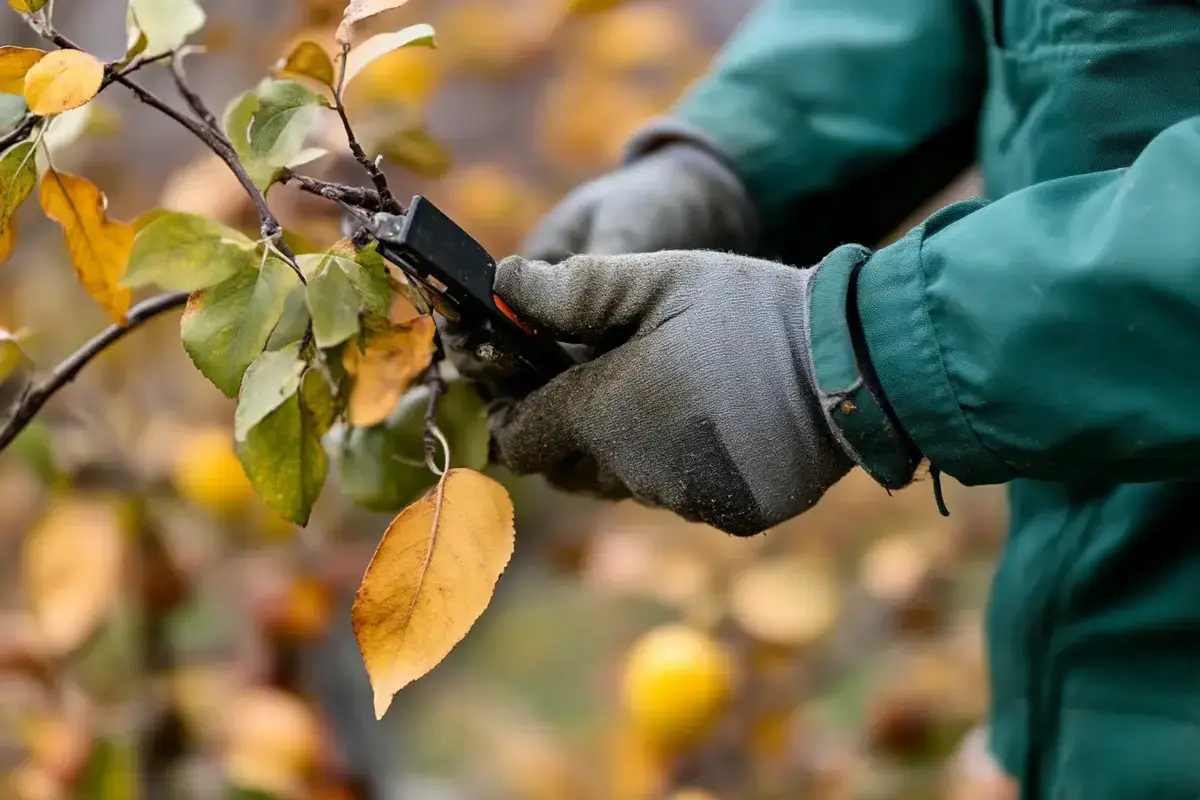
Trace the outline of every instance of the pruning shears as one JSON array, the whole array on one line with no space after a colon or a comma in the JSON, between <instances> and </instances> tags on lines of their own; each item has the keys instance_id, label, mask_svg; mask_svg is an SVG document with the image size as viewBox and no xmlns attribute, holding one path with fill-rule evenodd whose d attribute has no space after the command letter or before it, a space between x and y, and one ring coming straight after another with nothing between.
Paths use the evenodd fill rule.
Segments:
<instances>
[{"instance_id":1,"label":"pruning shears","mask_svg":"<svg viewBox=\"0 0 1200 800\"><path fill-rule=\"evenodd\" d=\"M380 212L371 214L347 204L342 205L377 244L377 252L433 297L435 306L452 318L456 329L463 332L474 359L485 364L502 365L508 371L522 374L508 376L532 388L544 384L577 362L573 355L552 337L523 322L493 291L496 261L476 240L425 197L417 195L402 215Z\"/></svg>"}]
</instances>

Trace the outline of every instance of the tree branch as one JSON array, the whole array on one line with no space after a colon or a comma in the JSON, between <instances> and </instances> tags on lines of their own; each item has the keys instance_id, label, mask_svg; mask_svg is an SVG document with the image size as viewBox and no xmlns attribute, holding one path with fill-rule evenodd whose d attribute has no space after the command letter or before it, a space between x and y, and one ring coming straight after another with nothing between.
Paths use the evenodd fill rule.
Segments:
<instances>
[{"instance_id":1,"label":"tree branch","mask_svg":"<svg viewBox=\"0 0 1200 800\"><path fill-rule=\"evenodd\" d=\"M388 211L395 214L403 214L403 209L391 193L386 177L377 164L364 151L357 139L348 116L342 96L345 82L349 44L342 44L339 73L334 93L335 109L343 125L351 152L370 177L379 196L381 210Z\"/></svg>"},{"instance_id":2,"label":"tree branch","mask_svg":"<svg viewBox=\"0 0 1200 800\"><path fill-rule=\"evenodd\" d=\"M370 211L382 211L382 204L379 194L369 189L326 181L299 174L285 169L280 178L280 183L296 182L302 191L336 202L343 202Z\"/></svg>"},{"instance_id":3,"label":"tree branch","mask_svg":"<svg viewBox=\"0 0 1200 800\"><path fill-rule=\"evenodd\" d=\"M31 114L27 114L14 130L0 138L0 152L6 150L11 146L23 141L29 137L36 126L43 118L37 115Z\"/></svg>"},{"instance_id":4,"label":"tree branch","mask_svg":"<svg viewBox=\"0 0 1200 800\"><path fill-rule=\"evenodd\" d=\"M182 57L176 53L171 62L171 71L177 89L193 111L206 126L220 134L222 138L228 141L222 130L219 122L200 96L188 85L182 65Z\"/></svg>"},{"instance_id":5,"label":"tree branch","mask_svg":"<svg viewBox=\"0 0 1200 800\"><path fill-rule=\"evenodd\" d=\"M261 228L261 238L274 241L274 247L282 253L303 284L307 282L290 247L280 239L282 227L267 204L265 197L248 175L235 150L218 127L214 127L189 117L170 106L151 92L121 73L113 73L113 81L127 88L143 103L159 111L183 126L220 157L235 176L254 204L262 223ZM49 39L61 48L79 50L75 43L58 33L51 31Z\"/></svg>"},{"instance_id":6,"label":"tree branch","mask_svg":"<svg viewBox=\"0 0 1200 800\"><path fill-rule=\"evenodd\" d=\"M0 451L6 448L31 421L50 398L62 388L73 380L88 363L109 347L146 322L167 311L183 306L189 297L189 292L175 292L157 296L136 305L129 311L125 325L114 324L94 337L78 350L58 365L49 375L26 391L13 411L12 416L0 431Z\"/></svg>"}]
</instances>

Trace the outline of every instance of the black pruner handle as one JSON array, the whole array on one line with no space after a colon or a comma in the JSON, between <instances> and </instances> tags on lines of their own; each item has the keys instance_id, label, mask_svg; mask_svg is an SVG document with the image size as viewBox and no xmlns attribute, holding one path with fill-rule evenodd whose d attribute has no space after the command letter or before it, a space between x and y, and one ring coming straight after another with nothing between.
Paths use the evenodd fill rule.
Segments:
<instances>
[{"instance_id":1,"label":"black pruner handle","mask_svg":"<svg viewBox=\"0 0 1200 800\"><path fill-rule=\"evenodd\" d=\"M404 216L376 215L369 227L378 242L378 252L438 293L459 315L457 325L467 331L474 359L487 363L515 367L525 373L520 380L529 389L542 385L578 362L553 338L535 330L520 320L494 292L495 261L483 247L424 196L416 196Z\"/></svg>"}]
</instances>

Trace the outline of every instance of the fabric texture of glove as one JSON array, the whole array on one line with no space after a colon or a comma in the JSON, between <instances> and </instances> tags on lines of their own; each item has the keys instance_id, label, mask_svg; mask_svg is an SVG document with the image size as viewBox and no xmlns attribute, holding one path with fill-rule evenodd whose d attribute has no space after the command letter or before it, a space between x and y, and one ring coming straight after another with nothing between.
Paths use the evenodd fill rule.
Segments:
<instances>
[{"instance_id":1,"label":"fabric texture of glove","mask_svg":"<svg viewBox=\"0 0 1200 800\"><path fill-rule=\"evenodd\" d=\"M581 186L567 195L528 237L522 252L527 258L555 263L578 253L606 255L676 249L716 249L746 252L754 243L757 228L756 213L737 175L715 155L696 144L676 141L635 157L627 165Z\"/></svg>"},{"instance_id":2,"label":"fabric texture of glove","mask_svg":"<svg viewBox=\"0 0 1200 800\"><path fill-rule=\"evenodd\" d=\"M557 487L615 498L630 497L738 535L755 534L805 511L851 468L852 462L832 434L813 386L807 330L808 291L817 268L803 270L757 259L705 251L667 251L648 255L576 256L556 266L510 257L498 265L496 291L517 313L563 341L589 344L595 357L524 398L503 404L492 418L497 458L517 474L542 473Z\"/></svg>"}]
</instances>

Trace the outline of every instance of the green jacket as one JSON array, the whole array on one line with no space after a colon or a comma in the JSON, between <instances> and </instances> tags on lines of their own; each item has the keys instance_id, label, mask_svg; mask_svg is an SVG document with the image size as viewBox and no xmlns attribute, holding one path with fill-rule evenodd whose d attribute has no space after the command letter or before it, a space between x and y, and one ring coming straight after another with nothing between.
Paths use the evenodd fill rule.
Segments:
<instances>
[{"instance_id":1,"label":"green jacket","mask_svg":"<svg viewBox=\"0 0 1200 800\"><path fill-rule=\"evenodd\" d=\"M1011 483L1011 537L994 583L988 623L993 705L993 750L1031 798L1200 798L1200 115L1200 4L1192 0L767 0L744 25L710 72L680 104L675 119L706 136L740 173L758 206L777 253L806 264L828 253L813 299L813 340L819 382L842 432L869 471L886 485L903 484L912 472L891 418L932 465L968 484ZM874 241L975 158L982 166L989 201L961 202L939 211L898 242L874 252L842 243ZM885 397L877 400L863 385L859 372L873 370Z\"/></svg>"}]
</instances>

